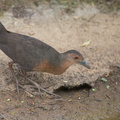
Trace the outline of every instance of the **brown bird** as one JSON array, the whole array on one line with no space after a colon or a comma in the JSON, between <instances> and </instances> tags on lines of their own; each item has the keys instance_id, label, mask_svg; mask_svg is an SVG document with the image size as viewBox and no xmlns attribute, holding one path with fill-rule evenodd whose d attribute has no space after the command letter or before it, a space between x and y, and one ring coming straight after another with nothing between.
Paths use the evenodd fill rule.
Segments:
<instances>
[{"instance_id":1,"label":"brown bird","mask_svg":"<svg viewBox=\"0 0 120 120\"><path fill-rule=\"evenodd\" d=\"M13 60L13 61L9 63L9 67L13 75L16 80L17 86L17 90L19 93L18 86L19 86L18 81L14 73L14 71L12 67L13 64L16 63L18 64L20 69L25 72L35 71L40 72L44 72L51 73L55 75L59 75L66 71L71 65L77 63L82 65L88 68L90 68L90 67L83 57L78 51L74 50L70 50L66 52L62 53L60 53L54 49L54 48L39 40L35 38L20 34L11 32L6 30L6 28L0 22L0 49L9 57ZM41 90L47 92L48 94L55 95L54 93L51 93L43 88L35 82L28 78L27 78L25 74L22 75L29 80L31 82L37 87L39 91Z\"/></svg>"}]
</instances>

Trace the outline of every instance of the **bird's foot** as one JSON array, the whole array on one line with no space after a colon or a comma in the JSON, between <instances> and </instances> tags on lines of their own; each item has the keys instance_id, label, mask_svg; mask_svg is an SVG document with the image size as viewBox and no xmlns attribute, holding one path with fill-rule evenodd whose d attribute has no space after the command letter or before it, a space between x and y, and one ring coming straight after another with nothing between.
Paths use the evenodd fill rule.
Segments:
<instances>
[{"instance_id":1,"label":"bird's foot","mask_svg":"<svg viewBox=\"0 0 120 120\"><path fill-rule=\"evenodd\" d=\"M36 95L35 93L30 90L29 90L20 84L17 85L22 88L27 94L30 94L28 95L32 97Z\"/></svg>"},{"instance_id":2,"label":"bird's foot","mask_svg":"<svg viewBox=\"0 0 120 120\"><path fill-rule=\"evenodd\" d=\"M35 85L35 86L38 90L39 94L41 97L42 99L42 96L41 91L42 91L48 94L58 98L59 96L60 98L60 96L54 93L48 91L42 87L37 83L30 79L26 77L26 79L28 79L31 83Z\"/></svg>"},{"instance_id":3,"label":"bird's foot","mask_svg":"<svg viewBox=\"0 0 120 120\"><path fill-rule=\"evenodd\" d=\"M38 90L40 96L43 100L43 96L41 92L42 91L57 98L60 97L59 95L52 93L48 91L44 88L42 87L37 83L30 79L24 74L19 74L30 82L35 85L35 86ZM29 91L28 90L28 92L29 92ZM30 91L30 93L31 93L31 92Z\"/></svg>"}]
</instances>

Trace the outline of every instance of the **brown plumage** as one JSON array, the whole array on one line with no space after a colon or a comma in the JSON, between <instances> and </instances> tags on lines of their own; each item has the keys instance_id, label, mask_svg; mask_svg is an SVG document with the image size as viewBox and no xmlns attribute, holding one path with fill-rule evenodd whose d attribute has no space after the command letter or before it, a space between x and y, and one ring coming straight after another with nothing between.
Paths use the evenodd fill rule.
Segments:
<instances>
[{"instance_id":1,"label":"brown plumage","mask_svg":"<svg viewBox=\"0 0 120 120\"><path fill-rule=\"evenodd\" d=\"M54 49L54 48L39 40L35 38L30 37L25 35L20 34L7 31L4 26L0 22L0 49L9 57L14 61L9 65L11 65L11 69L13 72L12 68L12 64L15 63L17 63L20 67L20 69L26 71L26 72L30 71L45 72L51 73L57 75L61 74L66 71L66 69L70 67L73 64L78 63L88 68L90 68L88 64L84 59L83 57L78 51L74 50L70 50L66 52L62 53L60 53Z\"/></svg>"}]
</instances>

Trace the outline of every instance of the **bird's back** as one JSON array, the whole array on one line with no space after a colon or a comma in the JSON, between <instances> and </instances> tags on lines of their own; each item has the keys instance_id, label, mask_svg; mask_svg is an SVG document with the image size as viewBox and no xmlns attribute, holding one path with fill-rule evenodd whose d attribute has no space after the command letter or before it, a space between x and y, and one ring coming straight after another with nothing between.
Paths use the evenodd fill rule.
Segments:
<instances>
[{"instance_id":1,"label":"bird's back","mask_svg":"<svg viewBox=\"0 0 120 120\"><path fill-rule=\"evenodd\" d=\"M57 62L55 63L59 58L59 54L55 49L50 46L39 40L28 36L15 33L2 30L5 32L1 32L1 28L0 30L0 49L9 57L16 63L18 63L21 67L27 71L32 71L34 68L36 66L44 61L48 60L52 65L53 61L57 66Z\"/></svg>"}]
</instances>

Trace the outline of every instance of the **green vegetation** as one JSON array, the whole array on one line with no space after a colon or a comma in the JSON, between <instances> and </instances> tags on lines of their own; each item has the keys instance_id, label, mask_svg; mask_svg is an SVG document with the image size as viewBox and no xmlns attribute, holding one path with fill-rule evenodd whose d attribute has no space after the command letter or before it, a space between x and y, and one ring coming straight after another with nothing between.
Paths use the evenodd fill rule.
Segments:
<instances>
[{"instance_id":1,"label":"green vegetation","mask_svg":"<svg viewBox=\"0 0 120 120\"><path fill-rule=\"evenodd\" d=\"M47 4L57 4L64 5L65 7L66 12L69 13L74 12L74 8L79 7L81 4L86 3L91 4L92 6L96 5L101 11L107 11L120 10L120 0L0 0L0 14L4 13L3 12L8 10L12 7L18 7L16 6L20 7L21 6L27 8L25 7L30 8L34 5L34 6L38 6L42 3Z\"/></svg>"}]
</instances>

